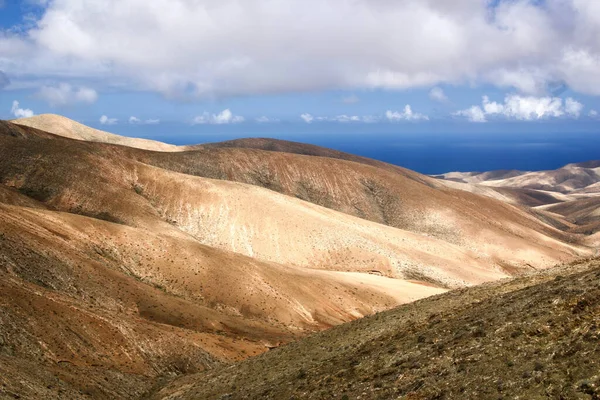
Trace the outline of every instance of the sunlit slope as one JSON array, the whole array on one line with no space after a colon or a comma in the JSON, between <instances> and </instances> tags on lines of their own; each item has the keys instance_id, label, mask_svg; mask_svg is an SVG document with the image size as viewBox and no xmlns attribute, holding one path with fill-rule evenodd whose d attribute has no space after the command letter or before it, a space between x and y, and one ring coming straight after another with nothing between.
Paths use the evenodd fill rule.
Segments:
<instances>
[{"instance_id":1,"label":"sunlit slope","mask_svg":"<svg viewBox=\"0 0 600 400\"><path fill-rule=\"evenodd\" d=\"M184 148L156 141L138 138L131 138L117 135L89 127L75 121L59 115L51 114L43 114L27 118L17 119L10 122L20 125L34 128L60 136L73 139L94 142L98 142L115 144L149 150L170 152L183 150Z\"/></svg>"},{"instance_id":2,"label":"sunlit slope","mask_svg":"<svg viewBox=\"0 0 600 400\"><path fill-rule=\"evenodd\" d=\"M21 139L7 136L2 138L8 157L0 161L0 174L3 183L61 210L152 230L169 230L192 235L200 243L254 257L261 260L314 268L348 271L370 271L393 277L424 279L452 286L483 281L503 276L508 272L500 267L526 265L543 266L564 258L573 257L583 250L544 233L554 233L553 229L540 223L524 212L499 202L491 203L498 213L489 215L487 220L454 215L451 208L440 210L423 208L414 211L417 216L419 211L430 218L424 223L440 232L445 227L448 240L441 234L437 235L398 229L371 222L251 185L209 179L163 170L128 158L129 149L62 139L48 140L40 138ZM472 195L475 203L489 200ZM342 162L326 158L314 158L326 162ZM473 214L482 213L481 209L473 208Z\"/></svg>"}]
</instances>

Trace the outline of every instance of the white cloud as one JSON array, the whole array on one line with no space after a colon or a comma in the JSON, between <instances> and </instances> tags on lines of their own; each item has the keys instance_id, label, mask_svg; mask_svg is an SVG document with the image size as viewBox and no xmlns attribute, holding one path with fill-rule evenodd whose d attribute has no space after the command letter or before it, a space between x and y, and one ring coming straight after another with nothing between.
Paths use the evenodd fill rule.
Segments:
<instances>
[{"instance_id":1,"label":"white cloud","mask_svg":"<svg viewBox=\"0 0 600 400\"><path fill-rule=\"evenodd\" d=\"M342 97L342 102L345 104L355 104L359 102L360 102L360 98L354 94L348 96Z\"/></svg>"},{"instance_id":2,"label":"white cloud","mask_svg":"<svg viewBox=\"0 0 600 400\"><path fill-rule=\"evenodd\" d=\"M129 120L128 120L130 124L139 125L150 125L159 124L161 120L157 119L150 119L142 120L134 116L130 116Z\"/></svg>"},{"instance_id":3,"label":"white cloud","mask_svg":"<svg viewBox=\"0 0 600 400\"><path fill-rule=\"evenodd\" d=\"M381 121L381 117L373 115L360 116L354 115L348 115L344 114L335 116L319 116L315 117L310 114L302 114L301 117L306 123L311 123L315 121L320 122L352 123L373 123Z\"/></svg>"},{"instance_id":4,"label":"white cloud","mask_svg":"<svg viewBox=\"0 0 600 400\"><path fill-rule=\"evenodd\" d=\"M103 125L113 125L117 123L118 121L118 119L114 118L110 118L105 115L102 115L99 120L99 122Z\"/></svg>"},{"instance_id":5,"label":"white cloud","mask_svg":"<svg viewBox=\"0 0 600 400\"><path fill-rule=\"evenodd\" d=\"M255 118L255 121L259 123L272 123L279 122L280 120L276 118L270 118L266 116L263 116Z\"/></svg>"},{"instance_id":6,"label":"white cloud","mask_svg":"<svg viewBox=\"0 0 600 400\"><path fill-rule=\"evenodd\" d=\"M575 118L579 117L584 106L577 101L571 98L567 98L563 107L563 99L556 97L546 97L524 96L514 94L506 96L504 103L491 102L488 97L484 95L482 103L483 107L477 106L473 106L468 109L455 112L454 115L466 117L473 122L487 122L487 116L500 116L511 119L527 121L561 117L567 115Z\"/></svg>"},{"instance_id":7,"label":"white cloud","mask_svg":"<svg viewBox=\"0 0 600 400\"><path fill-rule=\"evenodd\" d=\"M410 105L406 105L402 112L388 110L384 116L391 122L406 121L410 121L427 120L430 118L425 115L413 112Z\"/></svg>"},{"instance_id":8,"label":"white cloud","mask_svg":"<svg viewBox=\"0 0 600 400\"><path fill-rule=\"evenodd\" d=\"M56 86L44 86L37 92L36 97L46 101L52 106L63 106L78 103L92 104L97 100L98 96L97 92L93 89L85 87L81 87L75 88L67 83L61 83Z\"/></svg>"},{"instance_id":9,"label":"white cloud","mask_svg":"<svg viewBox=\"0 0 600 400\"><path fill-rule=\"evenodd\" d=\"M525 94L542 96L549 82L564 81L572 90L600 96L600 2L593 0L502 1L491 7L490 1L476 0L356 0L291 0L284 2L266 2L262 0L153 0L150 8L145 0L119 0L87 1L83 7L80 0L55 0L48 3L38 22L21 34L4 33L0 38L0 66L19 86L32 77L63 77L127 88L153 90L169 96L183 97L241 95L328 89L385 88L394 89L468 83L514 87Z\"/></svg>"},{"instance_id":10,"label":"white cloud","mask_svg":"<svg viewBox=\"0 0 600 400\"><path fill-rule=\"evenodd\" d=\"M338 122L344 123L353 122L360 122L362 121L361 117L357 116L339 115L335 117L334 116L333 121Z\"/></svg>"},{"instance_id":11,"label":"white cloud","mask_svg":"<svg viewBox=\"0 0 600 400\"><path fill-rule=\"evenodd\" d=\"M30 109L24 109L19 107L19 102L15 99L12 104L11 111L12 114L17 118L29 118L33 116L34 116L34 112Z\"/></svg>"},{"instance_id":12,"label":"white cloud","mask_svg":"<svg viewBox=\"0 0 600 400\"><path fill-rule=\"evenodd\" d=\"M193 124L213 124L218 125L240 123L245 121L244 117L235 115L228 109L227 109L218 114L212 114L205 112L201 115L194 118Z\"/></svg>"},{"instance_id":13,"label":"white cloud","mask_svg":"<svg viewBox=\"0 0 600 400\"><path fill-rule=\"evenodd\" d=\"M433 87L429 93L429 97L433 100L439 102L446 102L448 99L446 95L443 90L439 87Z\"/></svg>"},{"instance_id":14,"label":"white cloud","mask_svg":"<svg viewBox=\"0 0 600 400\"><path fill-rule=\"evenodd\" d=\"M314 117L311 114L305 113L300 116L300 118L305 122L309 124L313 122L314 121Z\"/></svg>"},{"instance_id":15,"label":"white cloud","mask_svg":"<svg viewBox=\"0 0 600 400\"><path fill-rule=\"evenodd\" d=\"M468 109L455 112L454 115L459 116L466 117L469 121L482 123L487 121L484 111L478 106L473 106Z\"/></svg>"},{"instance_id":16,"label":"white cloud","mask_svg":"<svg viewBox=\"0 0 600 400\"><path fill-rule=\"evenodd\" d=\"M571 98L567 98L565 102L565 112L569 115L575 118L579 118L584 107L583 104Z\"/></svg>"},{"instance_id":17,"label":"white cloud","mask_svg":"<svg viewBox=\"0 0 600 400\"><path fill-rule=\"evenodd\" d=\"M595 118L598 117L599 113L595 110L590 110L589 115L591 118Z\"/></svg>"}]
</instances>

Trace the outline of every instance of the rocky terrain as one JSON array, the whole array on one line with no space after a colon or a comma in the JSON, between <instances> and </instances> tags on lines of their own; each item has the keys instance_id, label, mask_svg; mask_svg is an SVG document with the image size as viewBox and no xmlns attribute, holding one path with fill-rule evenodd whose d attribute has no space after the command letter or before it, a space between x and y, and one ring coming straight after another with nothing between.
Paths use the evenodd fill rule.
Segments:
<instances>
[{"instance_id":1,"label":"rocky terrain","mask_svg":"<svg viewBox=\"0 0 600 400\"><path fill-rule=\"evenodd\" d=\"M522 275L595 254L599 243L593 201L577 207L528 207L487 186L434 179L403 168L315 146L265 139L250 139L212 144L178 147L100 132L59 116L47 115L13 122L0 121L0 357L0 398L139 398L168 395L184 390L176 382L164 389L175 377L221 368L327 329L456 288L460 294L465 287Z\"/></svg>"}]
</instances>

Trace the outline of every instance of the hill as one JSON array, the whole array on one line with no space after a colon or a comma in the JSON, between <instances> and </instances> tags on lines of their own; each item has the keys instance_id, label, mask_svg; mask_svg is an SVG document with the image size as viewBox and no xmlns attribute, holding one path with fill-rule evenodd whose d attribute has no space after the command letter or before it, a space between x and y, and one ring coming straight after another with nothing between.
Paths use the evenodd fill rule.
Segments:
<instances>
[{"instance_id":1,"label":"hill","mask_svg":"<svg viewBox=\"0 0 600 400\"><path fill-rule=\"evenodd\" d=\"M536 398L595 399L600 397L600 350L597 345L600 333L597 321L600 311L600 291L597 284L600 274L600 263L596 260L565 266L517 279L503 281L455 291L423 300L337 327L240 363L181 378L155 393L152 399L285 399L373 399L396 398L419 399L487 398Z\"/></svg>"},{"instance_id":2,"label":"hill","mask_svg":"<svg viewBox=\"0 0 600 400\"><path fill-rule=\"evenodd\" d=\"M501 279L593 253L594 240L580 233L565 233L558 226L558 216L545 222L529 209L449 187L439 181L402 168L309 145L260 139L226 144L203 145L171 152L147 150L103 142L96 136L73 139L23 125L0 121L0 305L0 395L40 398L134 398L156 389L171 376L207 370L244 359L325 329L451 289Z\"/></svg>"},{"instance_id":3,"label":"hill","mask_svg":"<svg viewBox=\"0 0 600 400\"><path fill-rule=\"evenodd\" d=\"M557 170L530 172L512 171L494 171L483 173L464 173L454 172L440 175L436 177L443 180L448 186L497 198L503 198L509 202L535 208L534 213L546 221L566 232L591 234L598 232L600 211L600 161L588 161L588 162L569 164Z\"/></svg>"},{"instance_id":4,"label":"hill","mask_svg":"<svg viewBox=\"0 0 600 400\"><path fill-rule=\"evenodd\" d=\"M27 118L16 119L10 122L15 124L34 128L60 136L78 140L115 144L148 150L169 152L174 151L182 151L184 148L156 141L145 139L124 137L92 128L62 116L53 114L43 114Z\"/></svg>"},{"instance_id":5,"label":"hill","mask_svg":"<svg viewBox=\"0 0 600 400\"><path fill-rule=\"evenodd\" d=\"M458 182L484 185L499 188L514 188L535 190L550 193L556 193L560 199L560 195L595 194L600 193L597 189L600 179L600 161L587 161L589 162L569 164L556 170L540 171L506 171L472 172L454 172L438 175L437 178Z\"/></svg>"}]
</instances>

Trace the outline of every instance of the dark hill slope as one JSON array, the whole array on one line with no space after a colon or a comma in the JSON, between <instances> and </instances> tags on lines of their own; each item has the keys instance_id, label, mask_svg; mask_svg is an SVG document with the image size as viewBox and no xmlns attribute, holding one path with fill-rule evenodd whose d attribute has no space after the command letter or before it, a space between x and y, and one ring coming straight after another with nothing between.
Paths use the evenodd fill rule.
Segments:
<instances>
[{"instance_id":1,"label":"dark hill slope","mask_svg":"<svg viewBox=\"0 0 600 400\"><path fill-rule=\"evenodd\" d=\"M174 382L155 395L153 399L330 399L386 399L395 398L418 399L532 399L545 398L568 399L600 399L600 263L596 260L562 267L527 277L469 288L426 299L335 328L238 364L183 378Z\"/></svg>"}]
</instances>

